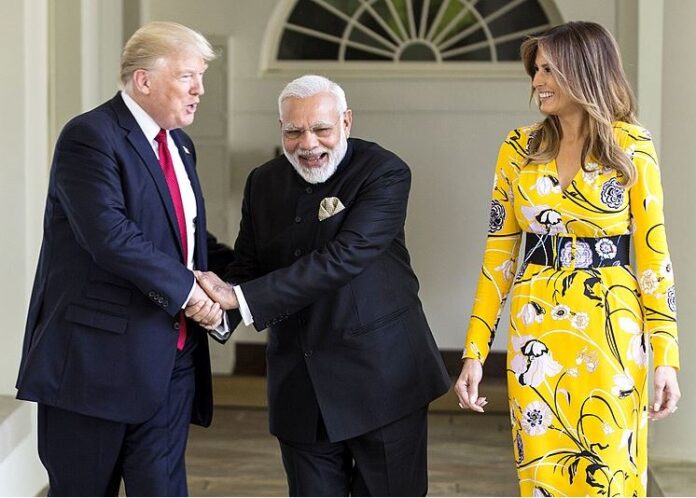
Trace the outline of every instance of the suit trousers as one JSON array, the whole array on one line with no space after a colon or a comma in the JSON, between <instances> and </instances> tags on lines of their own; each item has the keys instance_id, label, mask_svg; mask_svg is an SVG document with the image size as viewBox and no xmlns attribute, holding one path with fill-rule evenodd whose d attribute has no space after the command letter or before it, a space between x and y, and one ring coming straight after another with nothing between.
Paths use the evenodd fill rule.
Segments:
<instances>
[{"instance_id":1,"label":"suit trousers","mask_svg":"<svg viewBox=\"0 0 696 498\"><path fill-rule=\"evenodd\" d=\"M425 496L428 487L427 464L427 406L396 421L357 437L335 443L329 442L323 422L320 418L316 443L300 443L279 439L284 467L286 471L290 496Z\"/></svg>"},{"instance_id":2,"label":"suit trousers","mask_svg":"<svg viewBox=\"0 0 696 498\"><path fill-rule=\"evenodd\" d=\"M198 341L189 336L184 348L177 354L168 392L160 407L149 420L138 424L127 424L89 416L43 404L38 405L38 442L39 456L49 475L49 496L118 496L122 478L128 496L187 496L188 492L186 479L185 452L191 415L195 383L192 353Z\"/></svg>"}]
</instances>

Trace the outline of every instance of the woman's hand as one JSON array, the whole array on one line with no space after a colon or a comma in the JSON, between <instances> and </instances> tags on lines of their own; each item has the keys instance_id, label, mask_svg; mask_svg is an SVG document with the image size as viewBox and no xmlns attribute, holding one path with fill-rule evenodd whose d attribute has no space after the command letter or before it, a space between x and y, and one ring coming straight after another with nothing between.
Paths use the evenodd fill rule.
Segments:
<instances>
[{"instance_id":1,"label":"woman's hand","mask_svg":"<svg viewBox=\"0 0 696 498\"><path fill-rule=\"evenodd\" d=\"M680 390L678 385L676 368L668 366L659 366L655 369L654 376L654 399L649 408L649 418L652 420L659 420L668 416L677 410L677 403L681 396Z\"/></svg>"},{"instance_id":2,"label":"woman's hand","mask_svg":"<svg viewBox=\"0 0 696 498\"><path fill-rule=\"evenodd\" d=\"M479 397L478 392L478 388L483 376L483 368L481 362L475 359L466 358L464 361L461 373L455 385L455 392L459 399L459 406L462 408L468 408L477 412L484 412L483 408L487 403L486 397Z\"/></svg>"}]
</instances>

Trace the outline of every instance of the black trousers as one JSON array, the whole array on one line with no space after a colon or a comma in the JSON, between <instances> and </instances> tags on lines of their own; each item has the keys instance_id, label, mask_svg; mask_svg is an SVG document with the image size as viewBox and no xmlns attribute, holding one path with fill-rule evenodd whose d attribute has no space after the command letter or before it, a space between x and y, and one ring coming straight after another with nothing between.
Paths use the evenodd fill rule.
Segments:
<instances>
[{"instance_id":1,"label":"black trousers","mask_svg":"<svg viewBox=\"0 0 696 498\"><path fill-rule=\"evenodd\" d=\"M427 464L427 406L394 422L358 437L334 443L329 442L323 422L319 425L317 441L313 443L300 443L279 439L284 467L286 471L290 496L425 496L428 487Z\"/></svg>"},{"instance_id":2,"label":"black trousers","mask_svg":"<svg viewBox=\"0 0 696 498\"><path fill-rule=\"evenodd\" d=\"M186 477L185 455L195 384L192 353L197 341L189 338L183 350L178 351L168 393L158 411L148 420L139 424L127 424L83 415L43 404L38 405L38 440L39 456L49 475L49 496L118 496L122 478L128 496L188 496Z\"/></svg>"}]
</instances>

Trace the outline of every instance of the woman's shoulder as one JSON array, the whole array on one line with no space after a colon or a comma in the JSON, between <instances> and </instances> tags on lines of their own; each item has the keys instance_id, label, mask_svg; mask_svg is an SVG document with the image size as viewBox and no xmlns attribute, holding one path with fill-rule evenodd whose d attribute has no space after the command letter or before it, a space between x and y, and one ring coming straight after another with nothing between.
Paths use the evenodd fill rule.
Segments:
<instances>
[{"instance_id":1,"label":"woman's shoulder","mask_svg":"<svg viewBox=\"0 0 696 498\"><path fill-rule=\"evenodd\" d=\"M542 127L542 123L534 123L532 124L526 125L515 128L508 133L508 137L519 137L526 140L534 136L540 131Z\"/></svg>"},{"instance_id":2,"label":"woman's shoulder","mask_svg":"<svg viewBox=\"0 0 696 498\"><path fill-rule=\"evenodd\" d=\"M614 136L619 144L626 144L650 141L652 137L649 130L638 124L630 123L622 121L615 121L613 124Z\"/></svg>"},{"instance_id":3,"label":"woman's shoulder","mask_svg":"<svg viewBox=\"0 0 696 498\"><path fill-rule=\"evenodd\" d=\"M512 147L520 156L525 157L530 143L541 129L541 123L535 123L528 125L519 127L512 130L508 133L503 143L503 147Z\"/></svg>"}]
</instances>

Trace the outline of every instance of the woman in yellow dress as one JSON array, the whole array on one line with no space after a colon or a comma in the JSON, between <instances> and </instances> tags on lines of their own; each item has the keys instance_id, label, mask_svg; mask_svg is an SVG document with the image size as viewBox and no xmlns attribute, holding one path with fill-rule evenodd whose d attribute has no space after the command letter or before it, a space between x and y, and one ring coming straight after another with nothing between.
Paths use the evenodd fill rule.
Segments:
<instances>
[{"instance_id":1,"label":"woman in yellow dress","mask_svg":"<svg viewBox=\"0 0 696 498\"><path fill-rule=\"evenodd\" d=\"M616 42L606 30L593 22L570 22L524 42L521 50L525 68L532 80L532 91L545 118L542 123L513 130L502 143L497 161L485 255L465 344L463 369L455 386L461 405L482 413L486 400L477 391L503 303L512 287L507 375L514 455L523 496L645 496L647 475L647 420L663 418L674 411L680 395L676 374L679 367L673 271L665 238L662 191L657 158L649 132L635 122L633 96L622 69ZM648 340L653 350L655 397L648 408ZM630 244L635 246L636 270L630 268ZM525 243L524 253L519 254L522 239Z\"/></svg>"}]
</instances>

